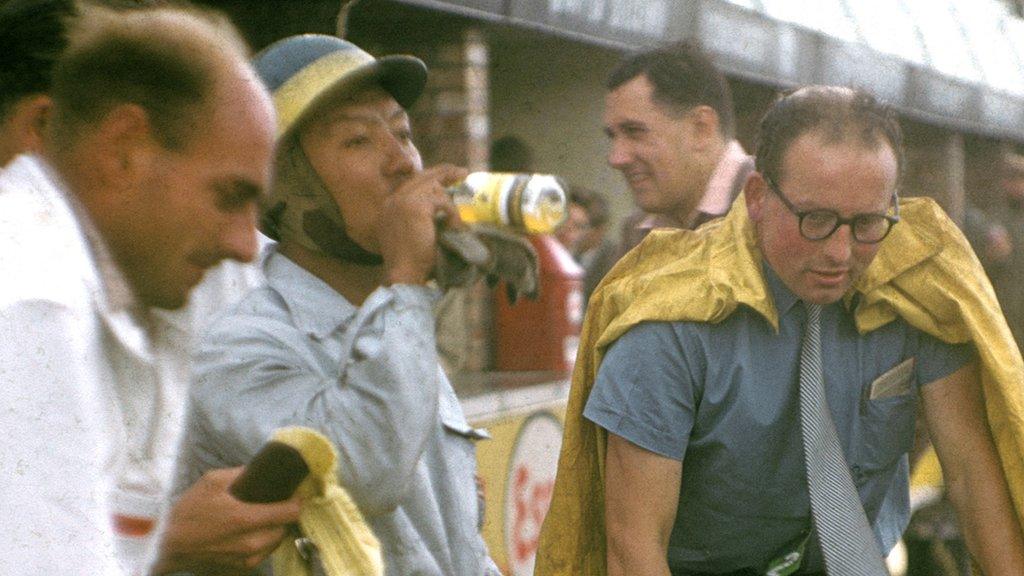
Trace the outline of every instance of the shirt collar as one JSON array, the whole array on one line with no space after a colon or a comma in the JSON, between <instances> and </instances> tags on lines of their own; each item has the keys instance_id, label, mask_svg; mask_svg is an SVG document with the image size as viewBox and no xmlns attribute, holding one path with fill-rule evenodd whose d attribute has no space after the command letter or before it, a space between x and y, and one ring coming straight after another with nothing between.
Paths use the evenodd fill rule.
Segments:
<instances>
[{"instance_id":1,"label":"shirt collar","mask_svg":"<svg viewBox=\"0 0 1024 576\"><path fill-rule=\"evenodd\" d=\"M767 262L768 261L762 261L762 272L767 284L768 289L780 318L785 315L799 302L799 298L790 290L778 276Z\"/></svg>"},{"instance_id":2,"label":"shirt collar","mask_svg":"<svg viewBox=\"0 0 1024 576\"><path fill-rule=\"evenodd\" d=\"M727 145L709 180L702 199L697 209L701 213L717 216L725 214L729 209L732 202L732 190L737 174L749 157L736 140L731 140Z\"/></svg>"},{"instance_id":3,"label":"shirt collar","mask_svg":"<svg viewBox=\"0 0 1024 576\"><path fill-rule=\"evenodd\" d=\"M731 140L727 145L709 180L697 209L698 213L713 217L721 216L728 212L733 201L732 192L737 175L750 158L739 143L735 140ZM651 213L646 215L636 226L641 230L650 230L658 228L685 228L677 220L664 215Z\"/></svg>"},{"instance_id":4,"label":"shirt collar","mask_svg":"<svg viewBox=\"0 0 1024 576\"><path fill-rule=\"evenodd\" d=\"M652 213L648 213L644 217L637 225L637 229L649 231L658 228L684 228L677 220L664 215Z\"/></svg>"},{"instance_id":5,"label":"shirt collar","mask_svg":"<svg viewBox=\"0 0 1024 576\"><path fill-rule=\"evenodd\" d=\"M57 171L45 161L38 162L46 177L66 201L81 231L98 272L104 301L107 311L114 313L124 312L138 320L145 320L146 316L144 308L139 301L126 277L114 258L106 242L90 217L86 209L75 195L71 192L63 179Z\"/></svg>"},{"instance_id":6,"label":"shirt collar","mask_svg":"<svg viewBox=\"0 0 1024 576\"><path fill-rule=\"evenodd\" d=\"M326 283L279 252L276 246L269 246L263 264L268 286L280 295L289 311L297 327L304 332L318 339L323 339L345 324L356 314L357 308Z\"/></svg>"}]
</instances>

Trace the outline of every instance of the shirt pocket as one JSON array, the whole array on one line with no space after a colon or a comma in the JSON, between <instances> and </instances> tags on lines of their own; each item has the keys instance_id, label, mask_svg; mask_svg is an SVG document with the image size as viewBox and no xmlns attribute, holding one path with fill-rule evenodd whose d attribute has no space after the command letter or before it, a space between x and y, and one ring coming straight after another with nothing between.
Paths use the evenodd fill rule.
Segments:
<instances>
[{"instance_id":1,"label":"shirt pocket","mask_svg":"<svg viewBox=\"0 0 1024 576\"><path fill-rule=\"evenodd\" d=\"M454 392L447 383L447 379L438 367L438 377L442 383L439 395L439 419L446 433L465 440L471 444L476 441L491 438L486 430L472 427L467 421L458 399Z\"/></svg>"},{"instance_id":2,"label":"shirt pocket","mask_svg":"<svg viewBox=\"0 0 1024 576\"><path fill-rule=\"evenodd\" d=\"M917 407L916 388L912 371L907 369L908 363L904 361L866 385L861 398L857 443L857 465L866 473L876 472L888 469L913 448ZM899 376L898 381L893 378L894 374Z\"/></svg>"},{"instance_id":3,"label":"shirt pocket","mask_svg":"<svg viewBox=\"0 0 1024 576\"><path fill-rule=\"evenodd\" d=\"M485 429L472 428L461 415L453 416L446 415L442 409L441 416L441 422L445 437L444 442L448 450L452 450L459 455L458 459L461 465L466 467L475 474L475 464L476 460L475 445L477 441L491 438Z\"/></svg>"}]
</instances>

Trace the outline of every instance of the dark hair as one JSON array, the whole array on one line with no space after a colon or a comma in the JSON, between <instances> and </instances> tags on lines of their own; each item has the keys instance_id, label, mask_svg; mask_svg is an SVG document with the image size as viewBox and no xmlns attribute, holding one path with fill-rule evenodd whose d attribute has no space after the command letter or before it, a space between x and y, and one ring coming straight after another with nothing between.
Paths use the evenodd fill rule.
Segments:
<instances>
[{"instance_id":1,"label":"dark hair","mask_svg":"<svg viewBox=\"0 0 1024 576\"><path fill-rule=\"evenodd\" d=\"M66 148L72 145L83 130L99 121L117 105L135 103L146 111L158 143L169 149L181 149L186 146L194 129L201 125L212 110L208 107L220 69L233 59L245 62L249 52L234 28L221 13L182 6L157 7L118 12L96 6L86 7L70 29L68 48L54 71L51 94L55 103L51 137L57 146Z\"/></svg>"},{"instance_id":2,"label":"dark hair","mask_svg":"<svg viewBox=\"0 0 1024 576\"><path fill-rule=\"evenodd\" d=\"M1012 179L1024 177L1024 156L1011 152L1007 152L1000 158L999 167L1000 176L1006 179Z\"/></svg>"},{"instance_id":3,"label":"dark hair","mask_svg":"<svg viewBox=\"0 0 1024 576\"><path fill-rule=\"evenodd\" d=\"M4 117L15 102L27 96L48 93L51 87L54 64L66 47L66 20L76 13L73 0L9 0L0 6L0 118Z\"/></svg>"},{"instance_id":4,"label":"dark hair","mask_svg":"<svg viewBox=\"0 0 1024 576\"><path fill-rule=\"evenodd\" d=\"M810 86L786 93L775 102L760 122L755 161L757 171L776 184L780 183L783 157L788 148L797 138L811 131L820 131L830 143L855 138L866 145L878 145L881 139L890 146L897 159L898 183L904 169L903 140L902 132L894 110L863 90L831 86Z\"/></svg>"},{"instance_id":5,"label":"dark hair","mask_svg":"<svg viewBox=\"0 0 1024 576\"><path fill-rule=\"evenodd\" d=\"M512 135L508 135L495 140L491 146L490 153L490 164L492 170L502 172L529 172L533 170L533 153L529 146L519 137Z\"/></svg>"},{"instance_id":6,"label":"dark hair","mask_svg":"<svg viewBox=\"0 0 1024 576\"><path fill-rule=\"evenodd\" d=\"M588 188L577 185L568 186L569 202L580 205L586 213L589 224L593 227L599 227L605 225L609 218L609 208L606 198L602 195Z\"/></svg>"},{"instance_id":7,"label":"dark hair","mask_svg":"<svg viewBox=\"0 0 1024 576\"><path fill-rule=\"evenodd\" d=\"M684 42L669 45L633 54L621 61L611 72L606 83L607 90L614 90L633 79L642 75L650 81L654 89L654 100L676 111L682 113L696 106L705 105L715 110L719 119L719 131L726 139L733 136L735 123L732 96L726 79L707 55L694 46Z\"/></svg>"}]
</instances>

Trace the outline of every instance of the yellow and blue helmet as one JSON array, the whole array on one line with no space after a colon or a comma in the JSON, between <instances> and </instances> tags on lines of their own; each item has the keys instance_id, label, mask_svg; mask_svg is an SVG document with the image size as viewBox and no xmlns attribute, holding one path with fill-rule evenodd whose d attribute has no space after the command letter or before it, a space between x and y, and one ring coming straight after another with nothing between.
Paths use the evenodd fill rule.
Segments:
<instances>
[{"instance_id":1,"label":"yellow and blue helmet","mask_svg":"<svg viewBox=\"0 0 1024 576\"><path fill-rule=\"evenodd\" d=\"M375 58L352 43L333 36L314 34L306 34L285 38L265 48L255 56L253 64L263 83L272 94L277 115L279 140L290 134L324 103L335 99L354 87L364 86L367 81L374 81L387 92L404 108L409 108L423 92L427 76L426 66L420 59L411 56L397 55Z\"/></svg>"},{"instance_id":2,"label":"yellow and blue helmet","mask_svg":"<svg viewBox=\"0 0 1024 576\"><path fill-rule=\"evenodd\" d=\"M289 37L274 43L257 54L253 62L256 72L272 95L278 121L277 137L278 145L274 181L269 194L262 202L261 231L272 239L293 241L309 249L346 261L364 265L379 265L382 261L380 255L368 251L348 236L344 220L333 196L326 188L294 136L298 128L326 105L370 84L377 85L387 92L404 108L409 108L421 94L426 83L427 69L422 60L409 56L391 56L375 58L350 42L332 36L308 34Z\"/></svg>"}]
</instances>

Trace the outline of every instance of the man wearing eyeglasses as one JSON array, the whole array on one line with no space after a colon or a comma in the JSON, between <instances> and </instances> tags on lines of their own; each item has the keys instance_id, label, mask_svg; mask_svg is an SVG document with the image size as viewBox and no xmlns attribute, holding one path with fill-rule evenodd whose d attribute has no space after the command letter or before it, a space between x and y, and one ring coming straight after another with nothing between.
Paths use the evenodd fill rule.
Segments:
<instances>
[{"instance_id":1,"label":"man wearing eyeglasses","mask_svg":"<svg viewBox=\"0 0 1024 576\"><path fill-rule=\"evenodd\" d=\"M541 537L536 574L637 574L654 575L827 574L834 576L887 574L883 560L908 523L908 461L918 409L926 420L971 551L986 575L1024 574L1024 540L1009 490L1022 494L1022 364L988 287L976 288L978 266L952 222L927 198L896 202L902 164L901 133L895 116L870 96L845 88L809 87L780 99L762 120L755 172L747 181L745 193L722 222L694 231L657 231L610 273L591 301L568 409L565 440L552 504Z\"/></svg>"}]
</instances>

